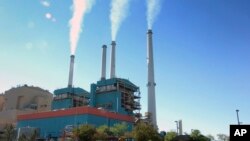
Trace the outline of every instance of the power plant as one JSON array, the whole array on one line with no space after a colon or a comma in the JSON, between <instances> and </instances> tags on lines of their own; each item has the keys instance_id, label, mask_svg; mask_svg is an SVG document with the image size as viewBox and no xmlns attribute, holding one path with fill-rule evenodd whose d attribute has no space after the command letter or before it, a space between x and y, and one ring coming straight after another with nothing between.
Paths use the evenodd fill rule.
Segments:
<instances>
[{"instance_id":1,"label":"power plant","mask_svg":"<svg viewBox=\"0 0 250 141\"><path fill-rule=\"evenodd\" d=\"M21 115L17 117L18 122L17 124L17 128L19 131L18 137L23 133L27 132L27 130L35 130L39 131L39 137L43 139L53 138L56 139L66 136L64 131L66 127L70 126L72 127L76 127L83 124L91 124L96 126L107 125L108 127L112 126L117 123L126 123L128 126L128 130L132 131L131 130L135 123L136 118L139 118L141 106L140 103L140 91L139 87L127 79L121 78L117 78L115 74L115 52L116 42L112 41L110 77L108 80L106 77L106 62L107 46L105 45L102 46L102 55L101 76L99 81L90 85L90 92L78 87L74 87L73 82L74 61L75 57L74 55L70 55L70 62L69 77L68 86L64 88L58 89L54 91L54 95L51 106L51 111L34 113Z\"/></svg>"},{"instance_id":2,"label":"power plant","mask_svg":"<svg viewBox=\"0 0 250 141\"><path fill-rule=\"evenodd\" d=\"M160 4L156 1L147 1L147 20L148 24L147 39L147 57L145 61L147 64L147 81L143 82L147 87L148 108L144 117L140 112L141 108L140 100L141 96L140 87L129 80L118 76L116 70L116 50L118 42L118 50L120 47L117 38L117 34L123 21L126 17L130 1L111 1L110 10L111 34L111 45L103 45L101 49L102 53L100 71L100 76L96 82L89 84L89 88L78 87L74 85L74 80L80 78L74 76L75 54L78 45L78 41L83 27L84 16L89 12L94 4L94 1L74 0L71 7L72 17L69 21L69 41L70 51L69 70L66 70L68 77L65 86L55 89L52 95L49 91L38 88L40 87L33 88L26 85L22 87L18 88L18 94L12 92L4 96L0 96L0 112L4 111L3 115L9 110L8 113L13 115L10 120L5 120L14 125L17 130L17 139L23 135L29 137L34 130L39 140L57 140L64 137L72 136L73 129L85 124L89 124L98 127L106 124L109 128L118 123L125 123L128 127L127 131L131 131L137 122L145 122L150 124L156 129L158 129L157 122L155 90L156 85L154 75L153 42L153 35L152 28L154 20L158 10L157 9ZM110 64L107 66L107 52L110 47ZM72 128L70 136L66 131L69 127ZM0 125L4 125L6 122L2 123L3 119L7 119L9 116L2 118ZM6 104L10 99L14 101L10 104ZM47 2L45 7L49 7L51 3ZM111 68L107 73L107 67ZM13 97L12 93L16 94Z\"/></svg>"},{"instance_id":3,"label":"power plant","mask_svg":"<svg viewBox=\"0 0 250 141\"><path fill-rule=\"evenodd\" d=\"M66 131L68 127L77 127L84 124L90 124L96 126L106 125L110 127L118 123L126 123L130 132L133 126L141 119L146 122L151 124L156 130L157 128L155 90L154 67L152 30L150 29L147 33L147 83L148 105L147 118L143 120L140 112L141 108L140 99L140 88L129 80L122 78L118 78L116 75L116 43L113 39L111 43L110 78L106 78L107 46L105 45L102 46L101 74L100 78L97 82L90 85L90 92L80 87L75 87L73 83L74 79L74 67L75 55L71 51L69 70L68 86L67 87L54 90L54 95L51 104L51 109L50 111L25 114L17 116L17 121L18 137L31 130L36 130L40 139L57 139L69 136Z\"/></svg>"},{"instance_id":4,"label":"power plant","mask_svg":"<svg viewBox=\"0 0 250 141\"><path fill-rule=\"evenodd\" d=\"M51 105L51 109L50 111L25 114L17 116L17 121L18 137L29 130L37 130L40 138L45 139L51 138L58 139L67 136L64 131L66 127L77 127L83 124L90 124L97 127L103 125L112 126L117 123L126 123L128 126L128 130L132 130L132 128L138 119L142 119L140 112L141 108L140 101L140 88L127 79L116 77L116 69L115 65L116 57L116 42L112 40L111 47L110 76L110 78L106 78L107 45L102 45L101 75L100 80L90 85L90 91L78 87L74 87L73 80L75 55L70 55L68 86L64 88L54 90L54 96ZM144 121L153 125L157 130L155 91L154 69L153 52L153 47L152 30L148 30L147 35L147 62L148 80L147 84L148 100L148 112L147 110L148 117Z\"/></svg>"}]
</instances>

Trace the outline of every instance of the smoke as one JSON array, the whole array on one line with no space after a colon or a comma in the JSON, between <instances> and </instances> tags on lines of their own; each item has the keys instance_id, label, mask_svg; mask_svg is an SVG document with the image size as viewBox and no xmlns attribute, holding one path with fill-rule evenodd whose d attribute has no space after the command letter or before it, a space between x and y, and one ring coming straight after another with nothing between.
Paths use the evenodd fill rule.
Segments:
<instances>
[{"instance_id":1,"label":"smoke","mask_svg":"<svg viewBox=\"0 0 250 141\"><path fill-rule=\"evenodd\" d=\"M147 0L147 17L148 29L152 29L152 27L156 17L158 14L160 10L160 0Z\"/></svg>"},{"instance_id":2,"label":"smoke","mask_svg":"<svg viewBox=\"0 0 250 141\"><path fill-rule=\"evenodd\" d=\"M129 4L129 0L112 0L111 7L111 11L109 12L111 12L110 16L111 24L111 32L112 40L115 41L117 33L122 22L126 17Z\"/></svg>"},{"instance_id":3,"label":"smoke","mask_svg":"<svg viewBox=\"0 0 250 141\"><path fill-rule=\"evenodd\" d=\"M82 22L86 13L86 12L90 11L95 1L96 0L73 0L73 14L71 19L70 20L70 44L71 54L74 56L77 45L79 37L80 34L82 30L81 27Z\"/></svg>"}]
</instances>

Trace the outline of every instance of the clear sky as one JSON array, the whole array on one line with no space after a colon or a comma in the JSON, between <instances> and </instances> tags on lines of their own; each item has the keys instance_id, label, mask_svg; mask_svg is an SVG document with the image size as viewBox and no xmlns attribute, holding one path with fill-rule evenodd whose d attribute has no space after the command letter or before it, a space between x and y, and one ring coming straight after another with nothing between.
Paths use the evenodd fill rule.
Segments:
<instances>
[{"instance_id":1,"label":"clear sky","mask_svg":"<svg viewBox=\"0 0 250 141\"><path fill-rule=\"evenodd\" d=\"M235 109L239 109L240 121L246 124L250 124L250 46L250 0L162 0L161 10L153 26L156 91L157 111L157 119L160 130L174 130L176 126L174 120L183 119L183 130L188 133L193 129L199 129L204 135L222 133L229 134L229 124L237 124ZM69 20L73 14L70 8L72 4L71 0L58 1L50 0L47 5L38 0L23 1L19 0L0 0L0 93L20 84L27 84L41 87L50 91L67 86L70 53L69 44ZM147 77L146 52L146 35L147 29L145 0L131 0L128 15L122 24L117 35L117 77L127 78L140 87L142 96L141 102L143 114L147 108L147 93L146 89ZM92 9L86 16L83 24L83 28L76 51L74 85L89 90L91 84L100 79L101 59L101 45L108 44L108 69L110 65L110 50L111 36L109 15L110 11L110 0L97 0ZM109 68L106 73L109 77Z\"/></svg>"}]
</instances>

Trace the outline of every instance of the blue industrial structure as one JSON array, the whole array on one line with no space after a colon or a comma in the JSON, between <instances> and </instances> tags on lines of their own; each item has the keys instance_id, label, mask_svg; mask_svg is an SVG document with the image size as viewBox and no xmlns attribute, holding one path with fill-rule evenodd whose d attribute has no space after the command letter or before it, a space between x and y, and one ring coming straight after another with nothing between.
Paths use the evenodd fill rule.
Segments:
<instances>
[{"instance_id":1,"label":"blue industrial structure","mask_svg":"<svg viewBox=\"0 0 250 141\"><path fill-rule=\"evenodd\" d=\"M140 107L139 98L140 100L140 93L139 88L127 79L117 78L112 78L110 79L103 79L99 81L95 84L91 84L91 89L90 93L83 89L70 87L55 90L52 105L52 110L48 112L37 113L22 115L18 116L18 123L17 128L20 130L24 129L28 127L36 128L39 130L40 138L44 138L44 139L52 137L55 139L62 137L64 133L65 127L69 125L78 126L84 124L91 124L97 127L103 125L112 126L117 123L125 122L128 126L128 130L131 130L134 124L135 116L139 113Z\"/></svg>"},{"instance_id":2,"label":"blue industrial structure","mask_svg":"<svg viewBox=\"0 0 250 141\"><path fill-rule=\"evenodd\" d=\"M66 127L76 127L83 124L91 124L97 127L103 125L112 126L117 123L121 123L125 122L128 126L128 130L132 130L132 126L134 125L136 117L140 117L140 92L139 87L134 84L127 79L119 78L115 78L115 48L116 44L113 40L112 44L111 71L111 78L106 80L106 45L103 46L102 67L101 80L97 81L95 84L91 84L89 92L81 88L74 88L72 82L73 84L73 78L74 62L75 56L73 55L70 56L70 69L68 87L60 89L54 90L54 97L52 103L52 107L51 111L47 112L40 112L31 114L21 115L17 117L18 122L17 127L20 131L24 130L28 128L37 129L39 134L39 137L43 139L53 138L57 140L59 138L65 135Z\"/></svg>"},{"instance_id":3,"label":"blue industrial structure","mask_svg":"<svg viewBox=\"0 0 250 141\"><path fill-rule=\"evenodd\" d=\"M75 88L67 87L69 88L64 88L55 90L54 93L55 96L54 96L52 104L52 110L67 108L70 108L80 106L88 105L89 101L89 92L88 92L81 88Z\"/></svg>"},{"instance_id":4,"label":"blue industrial structure","mask_svg":"<svg viewBox=\"0 0 250 141\"><path fill-rule=\"evenodd\" d=\"M91 87L91 96L90 105L94 107L101 108L102 108L109 111L118 113L122 114L131 115L133 116L135 110L140 110L140 102L139 104L140 93L139 88L131 82L129 80L120 78L110 78L112 79L98 81L97 84L92 84Z\"/></svg>"}]
</instances>

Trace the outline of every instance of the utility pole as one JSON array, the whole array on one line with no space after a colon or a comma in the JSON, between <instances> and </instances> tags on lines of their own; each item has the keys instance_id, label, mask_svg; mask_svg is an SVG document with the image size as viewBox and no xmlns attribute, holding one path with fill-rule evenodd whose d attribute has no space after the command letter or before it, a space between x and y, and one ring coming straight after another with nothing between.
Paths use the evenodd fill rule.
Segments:
<instances>
[{"instance_id":1,"label":"utility pole","mask_svg":"<svg viewBox=\"0 0 250 141\"><path fill-rule=\"evenodd\" d=\"M239 116L238 112L240 111L237 109L236 110L237 117L238 125L240 125Z\"/></svg>"}]
</instances>

